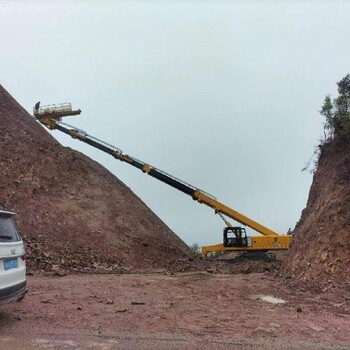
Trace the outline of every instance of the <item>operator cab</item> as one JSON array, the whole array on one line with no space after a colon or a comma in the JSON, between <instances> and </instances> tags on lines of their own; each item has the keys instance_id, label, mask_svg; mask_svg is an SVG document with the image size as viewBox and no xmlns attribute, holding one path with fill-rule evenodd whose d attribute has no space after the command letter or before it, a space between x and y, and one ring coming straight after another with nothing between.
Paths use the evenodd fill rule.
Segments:
<instances>
[{"instance_id":1,"label":"operator cab","mask_svg":"<svg viewBox=\"0 0 350 350\"><path fill-rule=\"evenodd\" d=\"M223 239L224 247L248 247L249 245L248 239L245 228L239 227L225 227L223 233Z\"/></svg>"}]
</instances>

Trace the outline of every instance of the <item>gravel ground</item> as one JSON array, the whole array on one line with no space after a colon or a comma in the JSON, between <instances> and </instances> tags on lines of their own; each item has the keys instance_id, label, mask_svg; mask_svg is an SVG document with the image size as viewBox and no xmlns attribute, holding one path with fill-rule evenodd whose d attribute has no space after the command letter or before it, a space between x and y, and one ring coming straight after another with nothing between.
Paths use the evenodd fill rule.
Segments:
<instances>
[{"instance_id":1,"label":"gravel ground","mask_svg":"<svg viewBox=\"0 0 350 350\"><path fill-rule=\"evenodd\" d=\"M0 338L1 350L20 349L211 349L350 349L350 309L349 300L341 294L327 293L314 294L306 291L290 289L267 273L224 275L199 272L178 274L98 275L72 275L61 277L29 276L29 292L23 302L4 305L0 308ZM276 304L262 300L266 295L286 301Z\"/></svg>"}]
</instances>

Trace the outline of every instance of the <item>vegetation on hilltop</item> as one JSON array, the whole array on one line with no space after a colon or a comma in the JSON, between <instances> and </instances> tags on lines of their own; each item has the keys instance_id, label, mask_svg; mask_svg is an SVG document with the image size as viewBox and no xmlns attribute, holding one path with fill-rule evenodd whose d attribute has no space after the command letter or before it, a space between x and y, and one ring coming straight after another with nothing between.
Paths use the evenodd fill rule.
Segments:
<instances>
[{"instance_id":1,"label":"vegetation on hilltop","mask_svg":"<svg viewBox=\"0 0 350 350\"><path fill-rule=\"evenodd\" d=\"M339 95L334 99L332 100L331 96L327 95L324 100L324 102L320 114L325 117L325 121L324 126L325 134L324 143L327 143L333 140L343 140L348 141L350 138L350 74L347 74L344 78L337 83L338 87L338 91Z\"/></svg>"}]
</instances>

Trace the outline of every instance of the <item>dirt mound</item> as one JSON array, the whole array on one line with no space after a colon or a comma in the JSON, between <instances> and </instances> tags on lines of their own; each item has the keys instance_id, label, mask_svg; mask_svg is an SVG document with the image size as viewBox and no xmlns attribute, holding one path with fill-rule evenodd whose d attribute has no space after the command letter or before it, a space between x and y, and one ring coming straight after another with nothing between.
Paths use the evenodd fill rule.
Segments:
<instances>
[{"instance_id":1,"label":"dirt mound","mask_svg":"<svg viewBox=\"0 0 350 350\"><path fill-rule=\"evenodd\" d=\"M317 168L310 191L307 206L302 213L301 218L296 227L289 254L283 266L283 271L295 283L308 285L320 289L338 285L345 286L350 286L350 151L349 144L343 140L333 140L322 147Z\"/></svg>"},{"instance_id":2,"label":"dirt mound","mask_svg":"<svg viewBox=\"0 0 350 350\"><path fill-rule=\"evenodd\" d=\"M119 180L102 166L80 153L62 146L17 103L0 84L0 163L1 167L0 186L0 208L17 212L17 223L27 243L29 263L32 269L50 269L53 265L74 268L142 269L165 267L180 258L185 259L191 256L191 251L144 203Z\"/></svg>"}]
</instances>

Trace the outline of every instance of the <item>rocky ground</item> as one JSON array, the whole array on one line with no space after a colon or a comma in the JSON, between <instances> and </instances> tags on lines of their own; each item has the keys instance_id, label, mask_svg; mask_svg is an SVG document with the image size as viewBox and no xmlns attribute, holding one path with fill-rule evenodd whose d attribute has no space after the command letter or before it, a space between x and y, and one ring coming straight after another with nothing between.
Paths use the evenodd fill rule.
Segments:
<instances>
[{"instance_id":1,"label":"rocky ground","mask_svg":"<svg viewBox=\"0 0 350 350\"><path fill-rule=\"evenodd\" d=\"M204 272L186 273L169 273L106 275L73 274L62 277L56 276L32 276L28 278L30 292L22 302L5 305L0 308L0 336L1 350L24 349L203 349L333 349L350 349L350 299L342 294L327 291L317 294L301 289L291 289L268 272L245 274L219 274Z\"/></svg>"},{"instance_id":2,"label":"rocky ground","mask_svg":"<svg viewBox=\"0 0 350 350\"><path fill-rule=\"evenodd\" d=\"M291 248L282 270L283 273L297 284L321 290L332 284L342 285L345 293L350 294L350 150L348 141L340 140L332 140L320 148L320 156L309 195L307 206L303 211L294 233Z\"/></svg>"}]
</instances>

